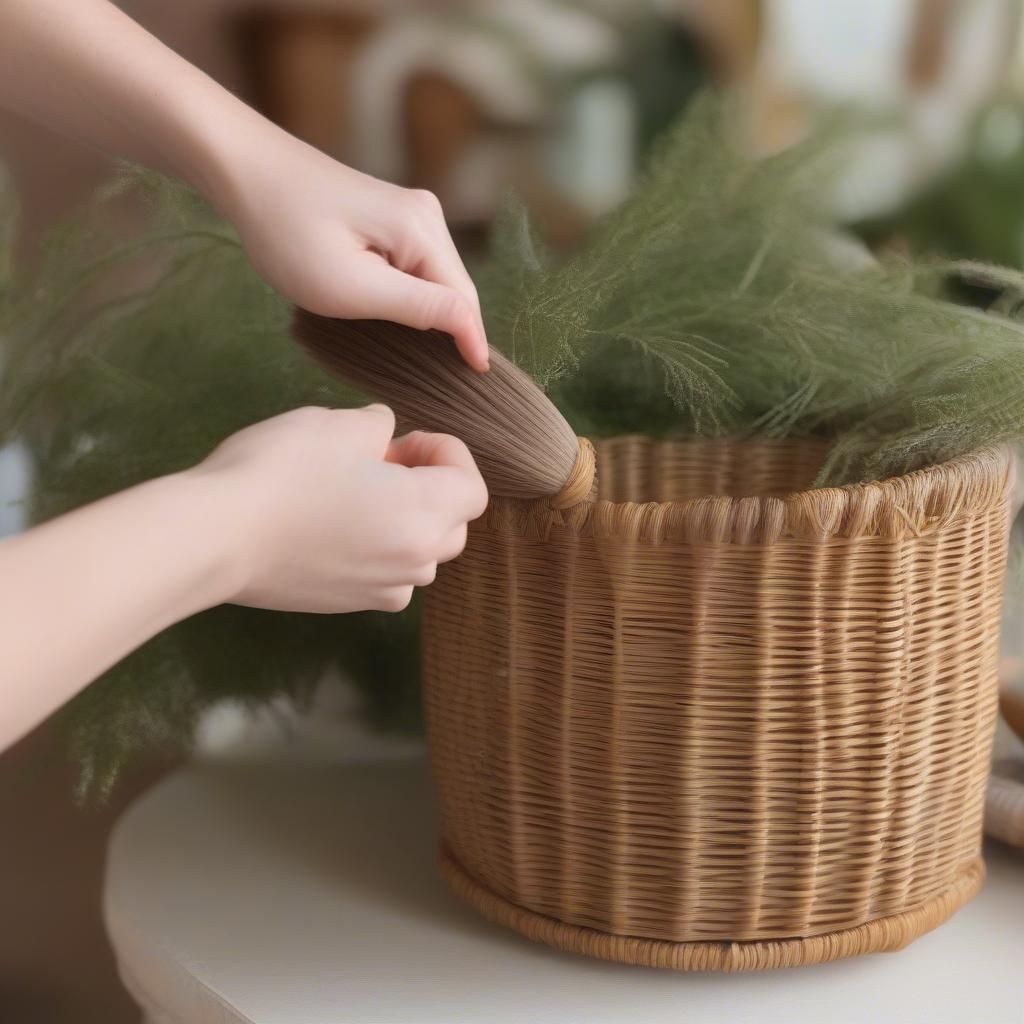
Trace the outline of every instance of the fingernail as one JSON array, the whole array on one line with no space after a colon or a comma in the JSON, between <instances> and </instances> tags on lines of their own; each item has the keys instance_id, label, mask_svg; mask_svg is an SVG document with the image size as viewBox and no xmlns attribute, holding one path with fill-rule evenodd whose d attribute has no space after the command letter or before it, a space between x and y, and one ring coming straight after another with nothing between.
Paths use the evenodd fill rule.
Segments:
<instances>
[{"instance_id":1,"label":"fingernail","mask_svg":"<svg viewBox=\"0 0 1024 1024\"><path fill-rule=\"evenodd\" d=\"M364 411L370 411L379 414L386 415L390 415L391 411L389 407L382 403L373 403L364 407Z\"/></svg>"}]
</instances>

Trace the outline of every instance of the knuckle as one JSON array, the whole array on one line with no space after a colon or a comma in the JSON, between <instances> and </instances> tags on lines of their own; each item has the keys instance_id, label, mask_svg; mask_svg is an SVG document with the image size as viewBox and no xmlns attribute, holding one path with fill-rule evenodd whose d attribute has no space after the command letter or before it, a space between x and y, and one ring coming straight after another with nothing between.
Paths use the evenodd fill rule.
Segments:
<instances>
[{"instance_id":1,"label":"knuckle","mask_svg":"<svg viewBox=\"0 0 1024 1024\"><path fill-rule=\"evenodd\" d=\"M457 449L460 455L464 458L472 459L472 454L467 444L460 438L451 434L440 435L443 439L445 444Z\"/></svg>"},{"instance_id":2,"label":"knuckle","mask_svg":"<svg viewBox=\"0 0 1024 1024\"><path fill-rule=\"evenodd\" d=\"M389 439L393 436L396 426L396 419L394 411L386 405L375 403L368 406L348 411L353 418L350 423L356 426L357 430L368 438L377 438L385 434Z\"/></svg>"},{"instance_id":3,"label":"knuckle","mask_svg":"<svg viewBox=\"0 0 1024 1024\"><path fill-rule=\"evenodd\" d=\"M428 330L434 326L432 318L426 308L423 307L414 311L407 317L408 325L414 329L424 331Z\"/></svg>"},{"instance_id":4,"label":"knuckle","mask_svg":"<svg viewBox=\"0 0 1024 1024\"><path fill-rule=\"evenodd\" d=\"M474 313L467 299L456 291L451 291L447 298L449 304L448 311L451 318L459 327L470 327L474 320Z\"/></svg>"},{"instance_id":5,"label":"knuckle","mask_svg":"<svg viewBox=\"0 0 1024 1024\"><path fill-rule=\"evenodd\" d=\"M469 306L465 299L454 290L442 286L434 290L426 297L422 314L432 324L443 324L447 330L460 330L470 325L472 316Z\"/></svg>"},{"instance_id":6,"label":"knuckle","mask_svg":"<svg viewBox=\"0 0 1024 1024\"><path fill-rule=\"evenodd\" d=\"M393 532L394 542L394 554L398 561L405 565L421 565L432 561L432 555L428 541L422 529L406 521L398 526Z\"/></svg>"},{"instance_id":7,"label":"knuckle","mask_svg":"<svg viewBox=\"0 0 1024 1024\"><path fill-rule=\"evenodd\" d=\"M437 573L437 562L429 562L416 570L412 577L412 582L415 587L425 587L429 586L435 581Z\"/></svg>"},{"instance_id":8,"label":"knuckle","mask_svg":"<svg viewBox=\"0 0 1024 1024\"><path fill-rule=\"evenodd\" d=\"M468 531L466 525L464 524L456 530L454 542L446 553L446 560L452 560L458 557L462 553L466 546L468 538Z\"/></svg>"},{"instance_id":9,"label":"knuckle","mask_svg":"<svg viewBox=\"0 0 1024 1024\"><path fill-rule=\"evenodd\" d=\"M375 402L358 410L364 416L370 416L383 417L392 424L394 424L396 417L394 410L389 406L383 403Z\"/></svg>"},{"instance_id":10,"label":"knuckle","mask_svg":"<svg viewBox=\"0 0 1024 1024\"><path fill-rule=\"evenodd\" d=\"M405 610L411 602L414 588L410 585L391 589L383 595L379 604L379 610L393 613Z\"/></svg>"},{"instance_id":11,"label":"knuckle","mask_svg":"<svg viewBox=\"0 0 1024 1024\"><path fill-rule=\"evenodd\" d=\"M411 189L408 194L410 202L415 208L422 210L434 215L440 214L443 210L439 198L432 192L425 189Z\"/></svg>"},{"instance_id":12,"label":"knuckle","mask_svg":"<svg viewBox=\"0 0 1024 1024\"><path fill-rule=\"evenodd\" d=\"M489 494L486 485L481 477L479 477L475 486L475 491L473 503L471 510L472 518L476 519L484 514L489 504Z\"/></svg>"},{"instance_id":13,"label":"knuckle","mask_svg":"<svg viewBox=\"0 0 1024 1024\"><path fill-rule=\"evenodd\" d=\"M316 406L304 406L294 410L290 414L295 424L303 429L318 430L325 428L331 421L331 410Z\"/></svg>"}]
</instances>

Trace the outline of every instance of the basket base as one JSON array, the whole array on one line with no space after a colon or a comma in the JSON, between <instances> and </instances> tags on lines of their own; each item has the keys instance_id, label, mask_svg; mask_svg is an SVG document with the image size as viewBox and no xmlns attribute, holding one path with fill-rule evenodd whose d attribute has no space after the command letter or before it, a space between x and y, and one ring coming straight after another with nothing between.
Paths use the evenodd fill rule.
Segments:
<instances>
[{"instance_id":1,"label":"basket base","mask_svg":"<svg viewBox=\"0 0 1024 1024\"><path fill-rule=\"evenodd\" d=\"M493 892L471 877L442 843L439 868L453 890L488 919L511 928L530 939L564 951L634 965L684 971L717 971L734 972L811 965L864 954L898 950L942 923L977 894L985 877L984 862L980 856L966 865L946 891L914 909L854 927L807 938L736 942L724 941L677 942L606 933L595 929L565 923L518 906Z\"/></svg>"}]
</instances>

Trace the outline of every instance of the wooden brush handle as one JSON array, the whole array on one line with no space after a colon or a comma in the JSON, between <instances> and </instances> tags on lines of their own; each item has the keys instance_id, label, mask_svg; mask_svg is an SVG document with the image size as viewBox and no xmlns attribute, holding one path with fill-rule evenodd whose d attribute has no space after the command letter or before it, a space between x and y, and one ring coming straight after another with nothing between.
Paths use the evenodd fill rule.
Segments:
<instances>
[{"instance_id":1,"label":"wooden brush handle","mask_svg":"<svg viewBox=\"0 0 1024 1024\"><path fill-rule=\"evenodd\" d=\"M331 319L296 309L292 334L323 369L394 409L402 430L416 429L453 434L467 443L492 494L528 498L548 497L554 507L567 507L590 497L594 482L594 458L589 442L582 445L567 422L534 382L500 353L491 348L490 371L481 374L465 365L450 336L437 331L422 331L384 321Z\"/></svg>"}]
</instances>

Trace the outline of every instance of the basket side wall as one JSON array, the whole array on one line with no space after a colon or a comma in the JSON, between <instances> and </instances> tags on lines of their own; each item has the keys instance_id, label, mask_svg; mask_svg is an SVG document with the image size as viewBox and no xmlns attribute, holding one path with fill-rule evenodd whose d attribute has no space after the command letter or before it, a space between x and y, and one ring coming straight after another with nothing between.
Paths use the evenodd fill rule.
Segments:
<instances>
[{"instance_id":1,"label":"basket side wall","mask_svg":"<svg viewBox=\"0 0 1024 1024\"><path fill-rule=\"evenodd\" d=\"M424 601L424 686L428 729L446 844L469 874L504 899L548 917L610 933L673 940L751 940L824 934L916 907L941 894L977 854L995 708L997 645L1005 558L1006 504L1000 501L918 537L781 538L770 544L650 542L584 533L556 521L545 539L483 521L474 525L465 555L444 568Z\"/></svg>"}]
</instances>

